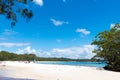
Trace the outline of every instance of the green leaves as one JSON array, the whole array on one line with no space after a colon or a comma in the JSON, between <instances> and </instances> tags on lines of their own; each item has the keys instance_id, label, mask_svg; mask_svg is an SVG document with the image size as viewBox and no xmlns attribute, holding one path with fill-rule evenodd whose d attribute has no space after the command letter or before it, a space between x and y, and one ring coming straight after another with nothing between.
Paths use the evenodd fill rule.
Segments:
<instances>
[{"instance_id":1,"label":"green leaves","mask_svg":"<svg viewBox=\"0 0 120 80\"><path fill-rule=\"evenodd\" d=\"M104 58L105 61L108 62L108 66L110 67L110 65L112 69L117 70L119 69L115 67L116 65L120 67L120 62L119 64L120 60L120 24L117 23L115 26L108 31L104 31L98 34L95 38L95 39L92 43L92 45L96 45L98 47L92 52L97 54L96 55L95 57L99 57Z\"/></svg>"},{"instance_id":2,"label":"green leaves","mask_svg":"<svg viewBox=\"0 0 120 80\"><path fill-rule=\"evenodd\" d=\"M15 25L17 22L18 21L17 18L18 14L17 16L18 12L22 17L23 15L23 18L27 19L25 20L30 20L32 18L33 14L31 10L27 9L25 5L29 3L27 2L33 1L31 0L0 0L0 14L5 15L7 19L11 21L11 26L15 26ZM18 5L22 3L22 4L24 5L20 6Z\"/></svg>"},{"instance_id":3,"label":"green leaves","mask_svg":"<svg viewBox=\"0 0 120 80\"><path fill-rule=\"evenodd\" d=\"M32 61L38 57L34 54L18 54L12 53L5 51L1 51L0 54L0 61L9 61L7 60L16 61L14 60L21 61Z\"/></svg>"}]
</instances>

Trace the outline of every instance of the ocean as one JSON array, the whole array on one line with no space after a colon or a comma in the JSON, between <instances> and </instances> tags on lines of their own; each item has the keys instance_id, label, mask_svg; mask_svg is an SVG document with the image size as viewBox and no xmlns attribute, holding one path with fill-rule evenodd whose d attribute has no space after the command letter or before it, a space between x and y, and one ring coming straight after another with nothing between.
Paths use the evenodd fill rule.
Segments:
<instances>
[{"instance_id":1,"label":"ocean","mask_svg":"<svg viewBox=\"0 0 120 80\"><path fill-rule=\"evenodd\" d=\"M40 61L37 63L42 64L49 64L60 65L64 65L77 66L83 66L92 67L96 67L101 68L107 65L105 62L83 62L69 61Z\"/></svg>"}]
</instances>

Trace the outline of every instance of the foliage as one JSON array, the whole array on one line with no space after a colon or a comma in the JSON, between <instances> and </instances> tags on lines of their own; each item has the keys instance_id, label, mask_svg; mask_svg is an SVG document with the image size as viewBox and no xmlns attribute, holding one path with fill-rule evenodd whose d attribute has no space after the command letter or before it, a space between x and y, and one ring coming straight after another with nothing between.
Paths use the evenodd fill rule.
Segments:
<instances>
[{"instance_id":1,"label":"foliage","mask_svg":"<svg viewBox=\"0 0 120 80\"><path fill-rule=\"evenodd\" d=\"M1 51L0 54L0 61L35 61L33 60L40 61L83 61L81 62L86 61L91 61L88 59L76 59L62 58L47 58L39 57L34 54L18 54L12 53L5 51Z\"/></svg>"},{"instance_id":2,"label":"foliage","mask_svg":"<svg viewBox=\"0 0 120 80\"><path fill-rule=\"evenodd\" d=\"M38 57L34 54L18 54L12 53L5 51L1 51L0 54L0 61L10 61L8 60L13 61L32 61Z\"/></svg>"},{"instance_id":3,"label":"foliage","mask_svg":"<svg viewBox=\"0 0 120 80\"><path fill-rule=\"evenodd\" d=\"M33 0L0 0L0 13L1 15L5 15L7 19L11 20L12 21L11 24L12 26L16 26L15 25L17 21L17 14L19 14L23 17L27 19L27 20L31 18L33 15L32 11L27 9L26 4L29 4L27 3Z\"/></svg>"},{"instance_id":4,"label":"foliage","mask_svg":"<svg viewBox=\"0 0 120 80\"><path fill-rule=\"evenodd\" d=\"M108 69L116 71L120 71L120 24L118 23L116 24L115 25L115 26L108 31L109 30L104 31L100 33L96 36L94 41L92 43L94 46L95 44L97 48L92 52L98 54L94 57L99 57L104 59L107 63L108 65L104 68L107 69Z\"/></svg>"},{"instance_id":5,"label":"foliage","mask_svg":"<svg viewBox=\"0 0 120 80\"><path fill-rule=\"evenodd\" d=\"M76 59L64 58L47 58L39 57L38 56L37 61L75 61L86 62L90 62L92 60L88 59Z\"/></svg>"}]
</instances>

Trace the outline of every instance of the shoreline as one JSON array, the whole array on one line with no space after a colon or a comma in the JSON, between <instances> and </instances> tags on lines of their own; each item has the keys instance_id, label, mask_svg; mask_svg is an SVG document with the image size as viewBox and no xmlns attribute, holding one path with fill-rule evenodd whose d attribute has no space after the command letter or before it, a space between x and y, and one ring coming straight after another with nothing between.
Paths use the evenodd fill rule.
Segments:
<instances>
[{"instance_id":1,"label":"shoreline","mask_svg":"<svg viewBox=\"0 0 120 80\"><path fill-rule=\"evenodd\" d=\"M5 80L7 79L3 79L5 78L10 78L8 79L7 80L118 80L120 79L120 74L119 72L107 71L103 69L99 69L95 67L78 66L61 65L44 64L28 63L27 64L23 62L20 62L22 63L15 61L17 62L7 61L8 62L4 63L4 66L0 66L0 75L1 79L2 77L4 78L1 80Z\"/></svg>"}]
</instances>

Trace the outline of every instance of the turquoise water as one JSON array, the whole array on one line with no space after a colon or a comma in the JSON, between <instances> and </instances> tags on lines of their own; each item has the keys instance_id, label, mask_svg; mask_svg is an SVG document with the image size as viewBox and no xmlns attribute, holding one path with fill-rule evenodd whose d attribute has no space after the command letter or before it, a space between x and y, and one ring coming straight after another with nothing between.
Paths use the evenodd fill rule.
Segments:
<instances>
[{"instance_id":1,"label":"turquoise water","mask_svg":"<svg viewBox=\"0 0 120 80\"><path fill-rule=\"evenodd\" d=\"M94 67L98 67L102 68L102 67L106 66L106 63L102 62L74 62L76 61L72 62L60 61L40 61L39 64L48 64L61 65L65 65L78 66L83 66Z\"/></svg>"}]
</instances>

